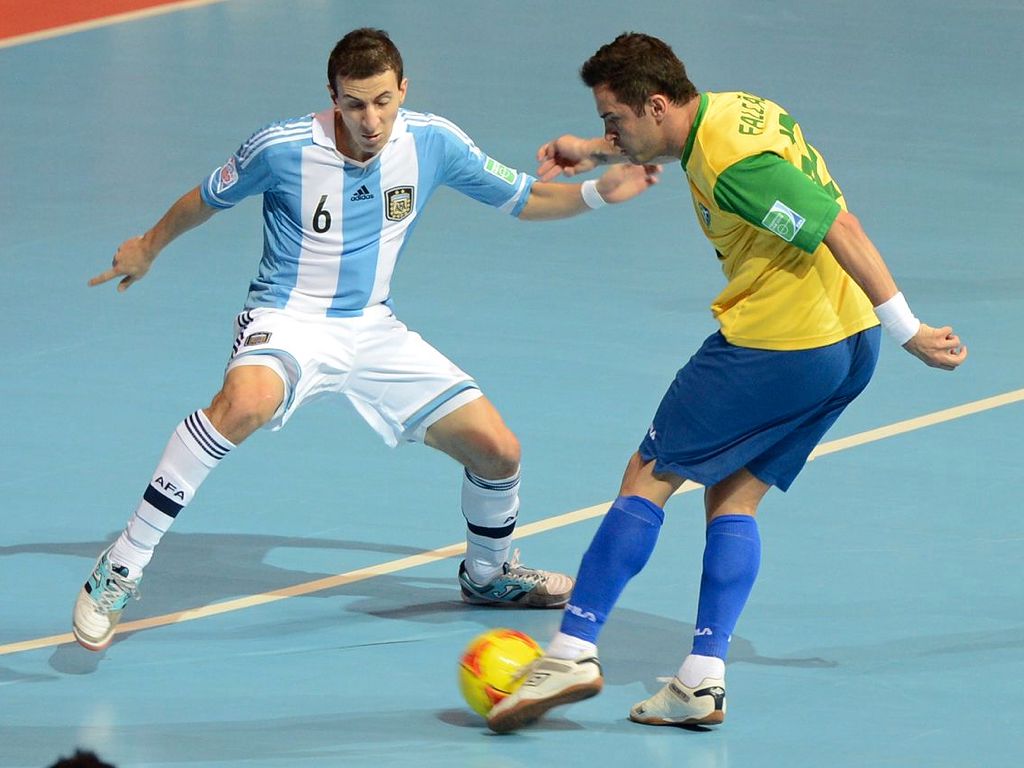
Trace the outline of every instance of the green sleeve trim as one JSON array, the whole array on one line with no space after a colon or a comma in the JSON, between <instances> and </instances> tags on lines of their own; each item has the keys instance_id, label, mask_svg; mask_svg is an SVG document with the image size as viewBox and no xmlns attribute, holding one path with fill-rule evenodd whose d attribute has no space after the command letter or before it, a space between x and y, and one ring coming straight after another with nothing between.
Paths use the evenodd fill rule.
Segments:
<instances>
[{"instance_id":1,"label":"green sleeve trim","mask_svg":"<svg viewBox=\"0 0 1024 768\"><path fill-rule=\"evenodd\" d=\"M707 109L709 99L706 93L699 94L699 105L684 148L681 158L681 165L685 173L686 166L691 154L697 131L701 123Z\"/></svg>"},{"instance_id":2,"label":"green sleeve trim","mask_svg":"<svg viewBox=\"0 0 1024 768\"><path fill-rule=\"evenodd\" d=\"M800 169L774 153L763 153L742 160L729 167L718 176L714 190L715 202L723 210L737 215L753 225L770 231L808 253L814 253L841 209L832 194L803 173Z\"/></svg>"}]
</instances>

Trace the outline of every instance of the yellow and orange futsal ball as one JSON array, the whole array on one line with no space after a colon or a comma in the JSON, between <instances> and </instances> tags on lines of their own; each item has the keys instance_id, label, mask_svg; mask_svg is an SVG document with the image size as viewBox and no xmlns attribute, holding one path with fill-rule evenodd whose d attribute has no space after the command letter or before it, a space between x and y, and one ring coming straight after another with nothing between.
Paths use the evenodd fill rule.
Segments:
<instances>
[{"instance_id":1,"label":"yellow and orange futsal ball","mask_svg":"<svg viewBox=\"0 0 1024 768\"><path fill-rule=\"evenodd\" d=\"M540 657L543 652L535 640L520 631L507 628L490 629L475 638L468 645L462 655L459 668L459 687L467 703L474 712L486 717L492 707L515 690L522 681L515 679L515 673L522 667Z\"/></svg>"}]
</instances>

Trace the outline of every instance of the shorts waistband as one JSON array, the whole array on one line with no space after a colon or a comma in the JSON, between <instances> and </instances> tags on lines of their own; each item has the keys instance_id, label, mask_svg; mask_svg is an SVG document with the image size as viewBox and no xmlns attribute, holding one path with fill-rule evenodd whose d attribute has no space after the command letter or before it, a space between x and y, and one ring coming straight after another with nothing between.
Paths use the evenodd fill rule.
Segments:
<instances>
[{"instance_id":1,"label":"shorts waistband","mask_svg":"<svg viewBox=\"0 0 1024 768\"><path fill-rule=\"evenodd\" d=\"M328 323L336 321L386 318L394 315L393 307L382 303L365 307L361 310L361 314L343 315L337 315L333 316L318 312L317 313L297 311L293 309L272 307L253 307L242 310L242 315L248 312L257 313L267 312L276 313L309 322L321 322Z\"/></svg>"}]
</instances>

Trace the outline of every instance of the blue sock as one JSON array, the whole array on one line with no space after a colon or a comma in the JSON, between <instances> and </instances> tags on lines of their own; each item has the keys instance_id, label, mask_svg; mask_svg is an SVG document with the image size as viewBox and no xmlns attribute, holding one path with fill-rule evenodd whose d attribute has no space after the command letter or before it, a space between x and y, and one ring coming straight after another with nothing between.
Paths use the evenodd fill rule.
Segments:
<instances>
[{"instance_id":1,"label":"blue sock","mask_svg":"<svg viewBox=\"0 0 1024 768\"><path fill-rule=\"evenodd\" d=\"M594 643L614 605L628 581L644 567L654 549L664 517L664 511L651 501L638 496L620 496L614 502L602 522L582 560L573 594L566 608L561 625L562 632Z\"/></svg>"},{"instance_id":2,"label":"blue sock","mask_svg":"<svg viewBox=\"0 0 1024 768\"><path fill-rule=\"evenodd\" d=\"M755 517L747 515L724 515L714 519L708 526L692 654L726 658L732 634L756 579L760 562L761 544Z\"/></svg>"}]
</instances>

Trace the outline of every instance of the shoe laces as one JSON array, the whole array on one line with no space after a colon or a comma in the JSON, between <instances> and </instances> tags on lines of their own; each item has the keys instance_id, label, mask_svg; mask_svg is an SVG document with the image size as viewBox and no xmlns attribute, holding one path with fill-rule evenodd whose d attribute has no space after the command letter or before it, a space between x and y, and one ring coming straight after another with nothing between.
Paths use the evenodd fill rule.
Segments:
<instances>
[{"instance_id":1,"label":"shoe laces","mask_svg":"<svg viewBox=\"0 0 1024 768\"><path fill-rule=\"evenodd\" d=\"M126 595L136 600L140 599L138 579L130 579L121 575L111 568L105 579L96 602L98 611L102 613L108 613L114 609L114 605Z\"/></svg>"},{"instance_id":2,"label":"shoe laces","mask_svg":"<svg viewBox=\"0 0 1024 768\"><path fill-rule=\"evenodd\" d=\"M531 568L521 565L520 560L520 552L518 548L513 551L511 559L507 562L507 575L512 576L520 580L533 584L541 584L547 582L548 574L542 570Z\"/></svg>"},{"instance_id":3,"label":"shoe laces","mask_svg":"<svg viewBox=\"0 0 1024 768\"><path fill-rule=\"evenodd\" d=\"M512 683L517 684L526 680L533 672L538 664L544 657L540 657L519 667L512 675Z\"/></svg>"}]
</instances>

